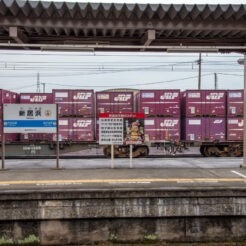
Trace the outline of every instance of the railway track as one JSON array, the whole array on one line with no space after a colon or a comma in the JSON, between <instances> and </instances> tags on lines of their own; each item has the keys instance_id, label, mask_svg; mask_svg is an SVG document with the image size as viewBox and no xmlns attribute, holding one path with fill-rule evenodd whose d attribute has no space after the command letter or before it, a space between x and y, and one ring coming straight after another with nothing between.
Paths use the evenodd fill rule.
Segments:
<instances>
[{"instance_id":1,"label":"railway track","mask_svg":"<svg viewBox=\"0 0 246 246\"><path fill-rule=\"evenodd\" d=\"M174 155L176 156L170 155L150 155L147 157L143 157L149 159L154 158L158 159L159 158L207 158L199 154L185 154L183 155ZM62 159L106 159L108 158L103 155L63 155L58 158ZM6 156L6 159L56 159L56 156L52 156L48 155L50 156ZM121 158L115 158L118 159L123 159Z\"/></svg>"}]
</instances>

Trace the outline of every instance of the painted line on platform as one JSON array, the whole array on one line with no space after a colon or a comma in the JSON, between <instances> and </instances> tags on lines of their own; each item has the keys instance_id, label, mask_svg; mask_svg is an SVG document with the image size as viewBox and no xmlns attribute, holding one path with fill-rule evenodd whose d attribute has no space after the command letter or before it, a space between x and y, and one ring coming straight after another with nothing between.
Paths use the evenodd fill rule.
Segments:
<instances>
[{"instance_id":1,"label":"painted line on platform","mask_svg":"<svg viewBox=\"0 0 246 246\"><path fill-rule=\"evenodd\" d=\"M74 180L29 180L7 181L0 181L0 186L9 185L26 185L30 184L39 185L64 185L77 184L100 183L109 183L107 184L116 183L142 183L163 182L176 182L180 183L181 182L185 183L192 182L245 182L246 178L218 178L214 179L204 178L195 178L185 179L171 178L167 179L161 178L163 179L94 179L88 180L90 179Z\"/></svg>"},{"instance_id":2,"label":"painted line on platform","mask_svg":"<svg viewBox=\"0 0 246 246\"><path fill-rule=\"evenodd\" d=\"M246 178L246 176L243 174L233 170L231 170L231 172L240 176L244 178Z\"/></svg>"}]
</instances>

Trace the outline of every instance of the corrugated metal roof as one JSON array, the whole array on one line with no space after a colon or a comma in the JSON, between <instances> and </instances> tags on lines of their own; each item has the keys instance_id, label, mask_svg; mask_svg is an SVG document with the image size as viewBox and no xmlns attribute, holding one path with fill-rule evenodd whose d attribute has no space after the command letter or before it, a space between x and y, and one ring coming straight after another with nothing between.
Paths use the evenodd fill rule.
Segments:
<instances>
[{"instance_id":1,"label":"corrugated metal roof","mask_svg":"<svg viewBox=\"0 0 246 246\"><path fill-rule=\"evenodd\" d=\"M50 2L34 1L8 0L0 0L0 41L4 42L12 40L9 36L9 27L14 26L18 27L18 32L27 38L29 43L54 43L59 44L80 43L96 43L137 45L144 43L144 36L148 30L155 30L156 34L156 38L151 43L151 45L158 45L165 44L176 45L181 43L188 45L206 44L207 45L215 44L224 45L243 45L246 41L246 4L237 5L231 4L216 5L200 4L189 5L185 4L145 4L91 3Z\"/></svg>"},{"instance_id":2,"label":"corrugated metal roof","mask_svg":"<svg viewBox=\"0 0 246 246\"><path fill-rule=\"evenodd\" d=\"M41 18L45 17L60 18L116 18L139 19L143 18L146 19L160 19L169 18L172 20L176 18L193 20L198 19L207 19L207 18L228 20L229 19L245 19L246 7L244 4L238 5L228 4L230 5L220 5L196 4L192 5L182 4L135 4L103 3L90 3L52 2L13 0L0 0L0 16L20 16Z\"/></svg>"}]
</instances>

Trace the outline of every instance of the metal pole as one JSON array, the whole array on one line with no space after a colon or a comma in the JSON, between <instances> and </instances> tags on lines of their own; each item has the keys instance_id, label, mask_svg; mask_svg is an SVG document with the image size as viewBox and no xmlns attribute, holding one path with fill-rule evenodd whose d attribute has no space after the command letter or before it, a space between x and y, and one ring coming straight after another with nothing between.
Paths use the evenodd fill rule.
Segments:
<instances>
[{"instance_id":1,"label":"metal pole","mask_svg":"<svg viewBox=\"0 0 246 246\"><path fill-rule=\"evenodd\" d=\"M37 75L37 93L40 93L40 77L38 72Z\"/></svg>"},{"instance_id":2,"label":"metal pole","mask_svg":"<svg viewBox=\"0 0 246 246\"><path fill-rule=\"evenodd\" d=\"M5 142L4 127L4 109L3 105L4 107L3 103L1 106L2 106L2 111L1 118L2 116L1 123L2 121L1 135L2 133L1 138L1 150L2 154L1 152L2 156L1 154L2 164L2 170L6 169L5 168Z\"/></svg>"},{"instance_id":3,"label":"metal pole","mask_svg":"<svg viewBox=\"0 0 246 246\"><path fill-rule=\"evenodd\" d=\"M114 168L114 146L115 145L111 144L111 168Z\"/></svg>"},{"instance_id":4,"label":"metal pole","mask_svg":"<svg viewBox=\"0 0 246 246\"><path fill-rule=\"evenodd\" d=\"M199 53L199 58L198 63L199 67L198 76L198 90L202 89L201 88L201 53Z\"/></svg>"},{"instance_id":5,"label":"metal pole","mask_svg":"<svg viewBox=\"0 0 246 246\"><path fill-rule=\"evenodd\" d=\"M214 73L214 85L216 91L218 89L217 84L217 73Z\"/></svg>"},{"instance_id":6,"label":"metal pole","mask_svg":"<svg viewBox=\"0 0 246 246\"><path fill-rule=\"evenodd\" d=\"M43 93L45 93L45 83L42 83L43 89Z\"/></svg>"},{"instance_id":7,"label":"metal pole","mask_svg":"<svg viewBox=\"0 0 246 246\"><path fill-rule=\"evenodd\" d=\"M130 144L130 168L134 167L133 166L132 159L132 151L133 147L132 149L132 144Z\"/></svg>"},{"instance_id":8,"label":"metal pole","mask_svg":"<svg viewBox=\"0 0 246 246\"><path fill-rule=\"evenodd\" d=\"M58 108L58 104L56 104L56 117L57 121L56 134L56 169L57 169L61 168L59 166L59 123Z\"/></svg>"},{"instance_id":9,"label":"metal pole","mask_svg":"<svg viewBox=\"0 0 246 246\"><path fill-rule=\"evenodd\" d=\"M243 143L243 165L242 163L241 167L246 168L246 107L245 103L246 99L246 52L244 55L244 120L243 118L244 126Z\"/></svg>"}]
</instances>

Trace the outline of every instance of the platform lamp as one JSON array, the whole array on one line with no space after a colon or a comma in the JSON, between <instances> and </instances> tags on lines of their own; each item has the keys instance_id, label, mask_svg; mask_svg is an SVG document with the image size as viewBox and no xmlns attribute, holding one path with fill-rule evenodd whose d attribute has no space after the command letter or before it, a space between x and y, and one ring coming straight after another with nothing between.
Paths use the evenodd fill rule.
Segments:
<instances>
[{"instance_id":1,"label":"platform lamp","mask_svg":"<svg viewBox=\"0 0 246 246\"><path fill-rule=\"evenodd\" d=\"M244 65L244 115L243 120L244 124L243 139L243 164L239 167L246 168L246 123L245 125L246 119L246 107L245 103L246 95L246 64L245 60L246 58L246 54L244 54L244 58L238 59L238 64L243 65Z\"/></svg>"}]
</instances>

